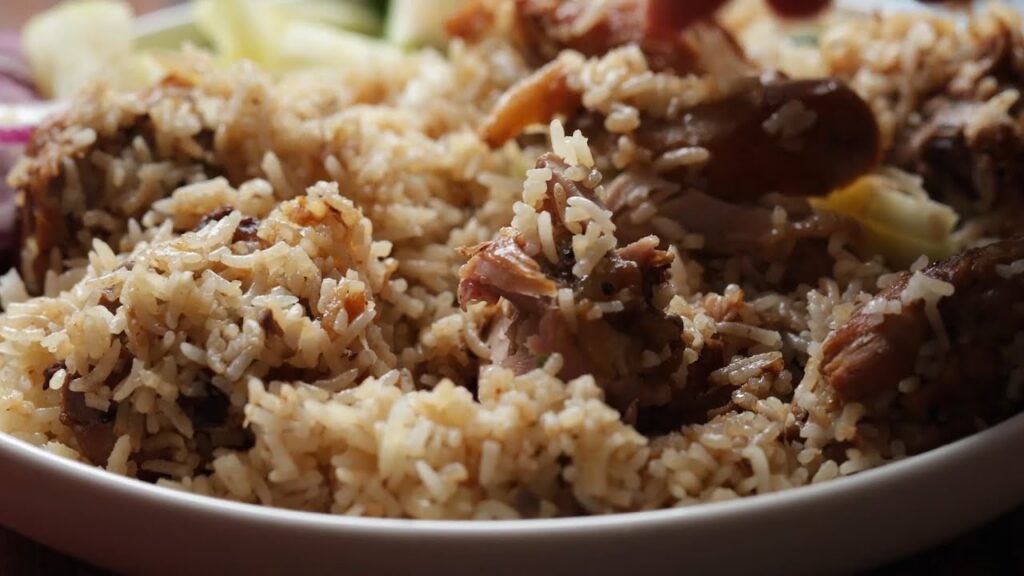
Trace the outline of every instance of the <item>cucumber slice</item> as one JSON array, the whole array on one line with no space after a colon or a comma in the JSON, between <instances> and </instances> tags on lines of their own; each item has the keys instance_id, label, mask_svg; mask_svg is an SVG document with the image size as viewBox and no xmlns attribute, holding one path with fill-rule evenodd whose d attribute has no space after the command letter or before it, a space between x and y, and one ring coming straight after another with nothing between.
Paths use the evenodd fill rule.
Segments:
<instances>
[{"instance_id":1,"label":"cucumber slice","mask_svg":"<svg viewBox=\"0 0 1024 576\"><path fill-rule=\"evenodd\" d=\"M219 57L227 61L247 59L272 69L276 63L276 41L285 23L276 20L267 2L248 2L244 0L201 0L195 4L194 13L196 23L199 28L211 41Z\"/></svg>"},{"instance_id":2,"label":"cucumber slice","mask_svg":"<svg viewBox=\"0 0 1024 576\"><path fill-rule=\"evenodd\" d=\"M330 25L342 29L370 35L378 35L382 32L383 24L376 10L366 4L355 2L341 2L337 0L307 0L303 1L283 3L279 5L279 12L283 18Z\"/></svg>"},{"instance_id":3,"label":"cucumber slice","mask_svg":"<svg viewBox=\"0 0 1024 576\"><path fill-rule=\"evenodd\" d=\"M41 93L48 97L64 98L70 96L102 70L129 57L132 52L132 12L127 3L115 0L79 0L61 4L36 16L26 24L22 32L23 47L35 81Z\"/></svg>"},{"instance_id":4,"label":"cucumber slice","mask_svg":"<svg viewBox=\"0 0 1024 576\"><path fill-rule=\"evenodd\" d=\"M387 70L399 65L403 55L400 49L377 39L351 32L344 31L321 23L296 21L287 27L280 41L280 64L286 68L350 65L356 64L383 70Z\"/></svg>"},{"instance_id":5,"label":"cucumber slice","mask_svg":"<svg viewBox=\"0 0 1024 576\"><path fill-rule=\"evenodd\" d=\"M404 47L427 45L436 46L443 46L446 38L444 23L459 8L466 4L466 0L392 0L389 8L386 37L391 42Z\"/></svg>"}]
</instances>

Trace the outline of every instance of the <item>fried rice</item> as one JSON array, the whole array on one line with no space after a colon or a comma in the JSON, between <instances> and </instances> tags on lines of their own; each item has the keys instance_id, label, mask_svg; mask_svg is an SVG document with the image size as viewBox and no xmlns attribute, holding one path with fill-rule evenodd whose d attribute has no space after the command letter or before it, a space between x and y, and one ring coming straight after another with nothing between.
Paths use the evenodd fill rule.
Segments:
<instances>
[{"instance_id":1,"label":"fried rice","mask_svg":"<svg viewBox=\"0 0 1024 576\"><path fill-rule=\"evenodd\" d=\"M887 300L901 267L858 247L856 235L838 225L820 239L830 272L810 281L786 282L801 258L794 251L770 258L746 249L707 255L711 236L668 216L656 201L660 175L700 170L716 153L700 146L680 146L655 157L641 139L644 126L672 121L730 94L737 72L727 59L690 74L658 69L639 46L629 43L594 56L566 48L554 59L579 95L579 108L604 120L590 125L557 115L496 146L480 128L511 90L538 69L507 30L508 9L495 11L492 36L453 40L446 54L413 52L384 72L369 64L272 76L245 63L226 67L195 51L165 57L165 79L143 92L122 93L97 82L39 131L9 181L22 192L24 238L19 268L0 279L0 430L45 450L174 489L263 505L349 515L459 519L534 518L647 510L764 494L848 476L928 448L942 422L915 420L893 397L915 393L929 377L926 360L948 350L950 316L940 305L953 296L956 278L930 274L925 257ZM887 148L929 94L952 82L991 85L970 120L978 129L1005 121L1017 98L982 78L968 78L976 49L1021 26L1018 14L996 7L961 27L939 17L831 17L814 46L781 40L785 33L748 1L730 11L725 20L753 63L799 78L830 77L845 80L871 108ZM598 274L607 259L640 242L609 208L611 193L628 185L631 224L649 226L662 266L643 299L659 325L675 327L668 344L626 355L626 340L603 353L645 378L641 391L621 402L607 378L560 351L515 356L500 345L502 321L544 336L516 297L464 297L466 266L503 238L512 238L543 277L565 257L571 261L546 298L573 342L608 319L633 313L630 300L587 298L574 285ZM827 341L858 315L884 320L918 303L930 323L914 372L880 397L849 397L827 369ZM1021 406L1020 337L1002 339L998 400L1013 409L971 414L970 429L937 436L940 442L992 424ZM999 234L990 220L999 190L987 188L977 217L966 217L955 241L959 248L984 244ZM930 195L920 178L891 166L878 166L870 181L920 200ZM822 119L790 106L765 123L765 132L798 135ZM782 204L772 207L768 236L790 229L800 216ZM571 185L582 189L560 214L547 209L548 193ZM1017 259L996 266L1007 282L1021 271ZM685 416L655 411L682 396ZM701 48L709 61L716 45L712 38ZM648 327L632 336L647 343Z\"/></svg>"}]
</instances>

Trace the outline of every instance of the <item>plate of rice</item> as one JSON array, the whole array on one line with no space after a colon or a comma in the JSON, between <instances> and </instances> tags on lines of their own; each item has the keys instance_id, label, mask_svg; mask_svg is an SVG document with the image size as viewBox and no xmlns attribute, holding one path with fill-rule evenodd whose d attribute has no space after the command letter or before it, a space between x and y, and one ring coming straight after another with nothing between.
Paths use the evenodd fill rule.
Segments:
<instances>
[{"instance_id":1,"label":"plate of rice","mask_svg":"<svg viewBox=\"0 0 1024 576\"><path fill-rule=\"evenodd\" d=\"M1024 103L1024 22L1018 10L1000 3L954 12L856 10L848 2L810 21L782 21L758 0L737 0L709 20L672 28L671 2L503 0L423 3L210 0L137 20L117 1L91 0L61 6L31 21L21 36L31 96L2 105L0 144L12 159L5 199L11 269L0 278L0 485L9 496L0 523L113 571L463 573L702 571L845 572L873 566L948 539L1024 501L1024 306Z\"/></svg>"}]
</instances>

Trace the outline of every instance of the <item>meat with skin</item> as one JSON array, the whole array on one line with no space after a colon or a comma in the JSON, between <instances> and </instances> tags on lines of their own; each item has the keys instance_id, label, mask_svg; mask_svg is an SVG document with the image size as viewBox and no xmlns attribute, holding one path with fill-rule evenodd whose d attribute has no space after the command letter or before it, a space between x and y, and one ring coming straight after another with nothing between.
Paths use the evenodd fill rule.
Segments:
<instances>
[{"instance_id":1,"label":"meat with skin","mask_svg":"<svg viewBox=\"0 0 1024 576\"><path fill-rule=\"evenodd\" d=\"M672 257L658 248L659 240L649 236L608 252L588 276L577 278L573 275L572 233L565 226L565 214L569 199L580 196L598 202L591 190L564 175L568 166L557 157L549 153L538 160L537 167L552 170L543 210L551 215L558 262L551 262L540 254L535 258L527 254L519 232L511 228L503 230L497 239L476 247L460 274L459 302L464 306L479 301L493 303L502 297L512 308L494 323L489 339L493 361L522 373L535 368L552 354L560 354L564 361L559 376L568 379L591 373L605 391L607 401L629 417L646 406L664 402L670 395L672 376L681 366L683 346L681 319L665 314L653 304L655 288L664 282ZM557 289L571 288L577 313L567 318L557 301ZM593 314L587 313L606 303L620 304L622 309ZM645 353L658 354L658 362L645 361Z\"/></svg>"},{"instance_id":2,"label":"meat with skin","mask_svg":"<svg viewBox=\"0 0 1024 576\"><path fill-rule=\"evenodd\" d=\"M502 297L524 308L532 308L534 303L555 297L557 285L543 273L535 260L524 252L522 237L507 229L502 231L497 239L479 245L470 250L471 258L460 272L459 301L464 303L482 301L494 304Z\"/></svg>"},{"instance_id":3,"label":"meat with skin","mask_svg":"<svg viewBox=\"0 0 1024 576\"><path fill-rule=\"evenodd\" d=\"M569 87L565 65L556 59L513 86L502 95L480 128L481 137L489 145L496 148L505 142L518 136L528 126L534 124L545 124L557 116L569 117L577 111L581 104L581 94Z\"/></svg>"},{"instance_id":4,"label":"meat with skin","mask_svg":"<svg viewBox=\"0 0 1024 576\"><path fill-rule=\"evenodd\" d=\"M1024 298L1024 276L1017 270L1024 260L1024 237L1019 236L979 248L971 249L927 267L922 274L952 284L955 293L939 300L937 308L950 345L920 377L921 382L916 391L897 395L897 405L910 422L929 422L940 417L950 431L974 425L974 417L998 419L1008 410L1003 386L1008 380L1010 371L1021 365L1021 359L1001 352L1024 327L1024 309L1019 304ZM911 273L903 273L897 281L878 294L876 301L901 301L900 313L876 313L877 305L869 304L831 334L823 344L821 374L841 402L864 402L870 405L896 394L899 383L921 369L917 362L923 347L937 337L921 300L902 302L901 296L912 281Z\"/></svg>"}]
</instances>

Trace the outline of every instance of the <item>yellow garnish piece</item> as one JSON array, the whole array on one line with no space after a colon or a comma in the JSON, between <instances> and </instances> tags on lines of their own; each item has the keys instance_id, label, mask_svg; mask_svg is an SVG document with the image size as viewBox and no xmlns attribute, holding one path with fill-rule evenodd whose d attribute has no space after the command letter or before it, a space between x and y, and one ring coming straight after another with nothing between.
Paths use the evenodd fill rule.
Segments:
<instances>
[{"instance_id":1,"label":"yellow garnish piece","mask_svg":"<svg viewBox=\"0 0 1024 576\"><path fill-rule=\"evenodd\" d=\"M930 199L914 178L904 174L874 174L861 178L844 188L835 191L825 198L811 199L815 207L852 216L862 225L864 232L860 248L868 253L881 254L892 267L907 267L923 254L931 260L941 259L953 253L952 232L958 220L958 214L950 207Z\"/></svg>"}]
</instances>

